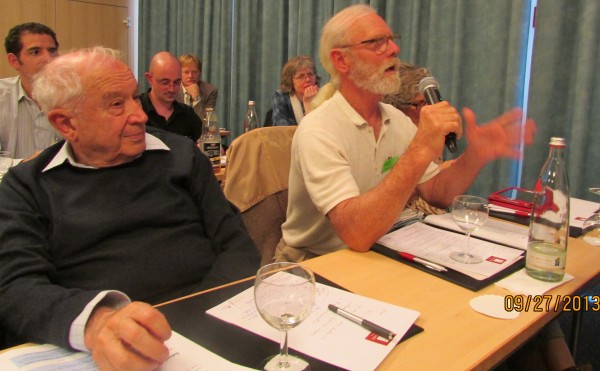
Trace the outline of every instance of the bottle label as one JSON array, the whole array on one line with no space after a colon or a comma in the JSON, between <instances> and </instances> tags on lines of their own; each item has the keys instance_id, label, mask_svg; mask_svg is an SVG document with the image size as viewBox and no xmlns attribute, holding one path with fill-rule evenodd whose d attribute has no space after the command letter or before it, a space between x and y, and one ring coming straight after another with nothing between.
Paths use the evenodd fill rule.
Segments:
<instances>
[{"instance_id":1,"label":"bottle label","mask_svg":"<svg viewBox=\"0 0 600 371\"><path fill-rule=\"evenodd\" d=\"M220 167L221 163L220 154L220 143L218 142L203 142L201 146L201 149L204 154L208 157L213 165L213 167Z\"/></svg>"},{"instance_id":2,"label":"bottle label","mask_svg":"<svg viewBox=\"0 0 600 371\"><path fill-rule=\"evenodd\" d=\"M566 250L563 248L557 245L545 242L534 242L529 244L526 257L526 266L529 268L533 268L539 270L550 270L548 271L564 270L566 263Z\"/></svg>"}]
</instances>

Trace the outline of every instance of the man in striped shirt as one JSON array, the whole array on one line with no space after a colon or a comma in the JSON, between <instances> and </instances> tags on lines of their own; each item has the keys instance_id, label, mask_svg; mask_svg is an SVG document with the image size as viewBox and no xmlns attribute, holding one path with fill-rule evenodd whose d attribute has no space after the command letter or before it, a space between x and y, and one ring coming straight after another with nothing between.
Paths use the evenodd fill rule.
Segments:
<instances>
[{"instance_id":1,"label":"man in striped shirt","mask_svg":"<svg viewBox=\"0 0 600 371\"><path fill-rule=\"evenodd\" d=\"M54 31L48 27L39 23L30 22L15 26L9 32L5 40L5 46L9 64L20 74L15 77L0 79L0 141L1 149L9 151L14 158L26 158L47 147L59 138L57 134L39 107L31 97L33 77L51 60L58 56L58 43Z\"/></svg>"}]
</instances>

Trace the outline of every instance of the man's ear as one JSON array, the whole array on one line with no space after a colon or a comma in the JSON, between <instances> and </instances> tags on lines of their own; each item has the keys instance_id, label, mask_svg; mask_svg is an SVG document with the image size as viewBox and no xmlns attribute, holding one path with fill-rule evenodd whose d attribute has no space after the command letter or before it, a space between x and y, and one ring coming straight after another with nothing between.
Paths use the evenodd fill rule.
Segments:
<instances>
[{"instance_id":1,"label":"man's ear","mask_svg":"<svg viewBox=\"0 0 600 371\"><path fill-rule=\"evenodd\" d=\"M18 71L20 69L21 65L21 64L17 56L13 53L9 53L7 56L8 61L11 66L16 70Z\"/></svg>"},{"instance_id":2,"label":"man's ear","mask_svg":"<svg viewBox=\"0 0 600 371\"><path fill-rule=\"evenodd\" d=\"M144 75L148 83L151 85L152 83L151 78L152 80L152 76L150 72L145 72L145 74Z\"/></svg>"},{"instance_id":3,"label":"man's ear","mask_svg":"<svg viewBox=\"0 0 600 371\"><path fill-rule=\"evenodd\" d=\"M48 112L48 118L53 127L58 131L60 135L70 142L77 140L77 129L75 125L73 125L72 118L73 116L71 111L67 109L62 109L54 109Z\"/></svg>"},{"instance_id":4,"label":"man's ear","mask_svg":"<svg viewBox=\"0 0 600 371\"><path fill-rule=\"evenodd\" d=\"M332 49L330 53L330 58L334 67L339 73L344 75L348 73L351 67L350 60L346 53L339 49Z\"/></svg>"}]
</instances>

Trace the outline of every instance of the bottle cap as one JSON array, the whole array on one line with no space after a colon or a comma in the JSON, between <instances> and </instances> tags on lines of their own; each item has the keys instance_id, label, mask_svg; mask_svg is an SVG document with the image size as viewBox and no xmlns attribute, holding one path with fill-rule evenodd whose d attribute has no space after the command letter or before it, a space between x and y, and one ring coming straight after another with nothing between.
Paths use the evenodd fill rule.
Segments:
<instances>
[{"instance_id":1,"label":"bottle cap","mask_svg":"<svg viewBox=\"0 0 600 371\"><path fill-rule=\"evenodd\" d=\"M255 101L252 101L252 100L248 102L248 105L255 105Z\"/></svg>"},{"instance_id":2,"label":"bottle cap","mask_svg":"<svg viewBox=\"0 0 600 371\"><path fill-rule=\"evenodd\" d=\"M558 137L552 137L550 140L550 145L553 146L560 147L564 147L566 146L566 142L564 138Z\"/></svg>"}]
</instances>

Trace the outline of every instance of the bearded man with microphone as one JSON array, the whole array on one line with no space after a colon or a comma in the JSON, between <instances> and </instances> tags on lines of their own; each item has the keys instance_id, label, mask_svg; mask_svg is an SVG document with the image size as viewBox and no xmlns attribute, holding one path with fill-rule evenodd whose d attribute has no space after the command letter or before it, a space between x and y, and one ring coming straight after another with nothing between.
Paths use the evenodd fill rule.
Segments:
<instances>
[{"instance_id":1,"label":"bearded man with microphone","mask_svg":"<svg viewBox=\"0 0 600 371\"><path fill-rule=\"evenodd\" d=\"M323 87L313 101L313 111L305 117L294 136L292 147L287 217L282 227L282 238L277 248L275 259L279 261L299 261L345 248L363 252L368 251L378 239L386 233L398 218L414 191L434 206L447 207L455 196L467 190L481 169L488 163L502 157L519 157L520 125L522 113L518 108L505 113L485 125L477 125L474 112L467 108L463 109L468 147L449 169L440 172L435 160L442 155L447 135L454 133L459 140L463 135L462 119L456 109L445 100L422 107L418 131L407 116L392 106L380 102L382 96L396 92L401 84L398 72L399 37L393 34L386 22L369 5L357 4L344 9L332 17L323 28L320 44L321 63L331 76L331 81ZM526 120L524 141L527 145L534 140L535 122Z\"/></svg>"}]
</instances>

